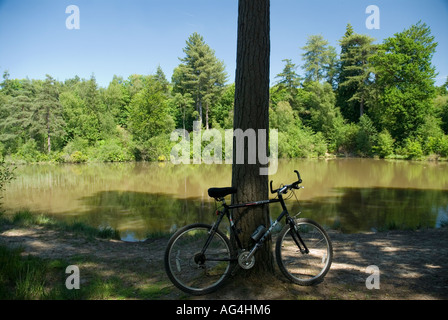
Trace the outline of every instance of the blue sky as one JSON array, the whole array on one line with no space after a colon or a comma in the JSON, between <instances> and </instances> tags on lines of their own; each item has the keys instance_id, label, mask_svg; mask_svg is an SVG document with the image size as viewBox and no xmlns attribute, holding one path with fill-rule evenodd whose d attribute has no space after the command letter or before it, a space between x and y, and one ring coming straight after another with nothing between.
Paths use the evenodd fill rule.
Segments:
<instances>
[{"instance_id":1,"label":"blue sky","mask_svg":"<svg viewBox=\"0 0 448 320\"><path fill-rule=\"evenodd\" d=\"M76 76L89 79L93 73L100 86L106 87L115 75L126 78L132 74L153 74L159 65L170 80L174 68L180 63L178 58L184 56L185 41L194 32L198 32L215 52L217 57L224 61L230 82L234 82L236 53L237 23L237 0L130 0L126 1L102 0L0 0L0 72L8 70L12 78L44 79L47 73L61 81ZM340 51L338 43L344 33L348 21L353 25L355 32L370 35L379 42L407 28L421 20L429 25L439 45L433 59L433 63L439 73L435 84L442 84L448 75L448 0L297 0L271 0L271 82L275 83L275 75L282 71L284 64L282 60L288 58L300 66L302 49L309 35L320 34ZM70 15L64 12L69 5L77 5L80 11L80 30L70 30L66 28L66 19ZM365 13L368 5L376 5L380 11L380 29L367 29L365 22L369 15Z\"/></svg>"}]
</instances>

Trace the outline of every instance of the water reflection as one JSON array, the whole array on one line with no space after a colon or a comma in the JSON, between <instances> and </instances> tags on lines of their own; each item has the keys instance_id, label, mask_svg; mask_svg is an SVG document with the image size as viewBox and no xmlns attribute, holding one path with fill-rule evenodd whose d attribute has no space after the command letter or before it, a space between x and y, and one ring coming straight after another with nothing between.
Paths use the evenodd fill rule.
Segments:
<instances>
[{"instance_id":1,"label":"water reflection","mask_svg":"<svg viewBox=\"0 0 448 320\"><path fill-rule=\"evenodd\" d=\"M122 231L122 237L129 240L138 239L144 239L162 233L170 233L187 224L198 222L210 222L215 208L213 203L203 201L199 198L189 198L179 199L171 195L159 193L160 194L153 194L140 192L120 191L103 191L81 199L89 209L84 215L85 221L91 225L100 226L100 225L109 226Z\"/></svg>"},{"instance_id":2,"label":"water reflection","mask_svg":"<svg viewBox=\"0 0 448 320\"><path fill-rule=\"evenodd\" d=\"M302 211L305 216L312 216L322 223L334 229L338 229L345 233L352 233L362 231L377 231L395 229L415 229L427 227L440 227L441 223L437 224L441 211L448 206L448 190L430 190L399 188L340 188L336 190L342 196L334 197L316 198L310 201L303 202Z\"/></svg>"},{"instance_id":3,"label":"water reflection","mask_svg":"<svg viewBox=\"0 0 448 320\"><path fill-rule=\"evenodd\" d=\"M229 186L231 179L231 165L173 165L169 163L123 163L119 164L51 165L34 165L18 167L16 178L3 194L3 208L11 214L24 207L34 212L50 214L60 219L80 219L96 227L110 226L119 230L123 238L128 240L143 239L149 234L166 233L191 222L210 222L214 220L215 202L207 196L207 188ZM280 160L277 173L269 177L276 187L281 183L290 183L295 179L294 169L300 170L305 188L297 192L301 207L299 207L294 197L286 203L292 214L302 211L302 216L312 218L329 227L346 232L353 232L399 228L438 227L447 223L448 201L448 164L404 161L390 161L367 159L339 159L335 160ZM276 217L281 209L277 203L271 206L272 217Z\"/></svg>"}]
</instances>

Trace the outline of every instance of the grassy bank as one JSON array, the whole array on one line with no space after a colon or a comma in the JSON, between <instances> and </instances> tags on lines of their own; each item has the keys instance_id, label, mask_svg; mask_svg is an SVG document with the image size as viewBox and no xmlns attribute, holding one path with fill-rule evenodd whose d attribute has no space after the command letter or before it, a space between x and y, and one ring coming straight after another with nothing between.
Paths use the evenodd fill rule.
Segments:
<instances>
[{"instance_id":1,"label":"grassy bank","mask_svg":"<svg viewBox=\"0 0 448 320\"><path fill-rule=\"evenodd\" d=\"M57 220L42 214L38 215L34 214L27 210L23 210L18 212L12 216L8 217L4 216L0 216L0 226L3 225L11 224L15 226L21 226L25 227L32 226L43 226L61 231L71 232L92 238L96 237L104 239L120 239L119 232L110 227L102 228L94 228L82 222L75 221L70 223L59 221Z\"/></svg>"},{"instance_id":2,"label":"grassy bank","mask_svg":"<svg viewBox=\"0 0 448 320\"><path fill-rule=\"evenodd\" d=\"M97 266L98 262L94 256L84 255L67 256L66 259L42 258L25 254L24 247L11 247L0 243L0 300L63 300L80 299L85 300L137 298L137 292L116 274L104 278ZM70 224L57 221L43 215L33 215L27 211L21 211L10 217L0 216L0 233L6 230L40 228L50 231L57 231L62 238L70 233L71 237L79 238L86 242L92 242L93 247L98 239L117 239L119 233L110 228L102 229L96 229L79 222ZM83 272L81 279L89 279L83 282L80 290L68 290L65 285L66 279L71 275L65 271L68 265L77 265ZM158 282L147 287L138 293L138 298L157 298L161 294L167 293Z\"/></svg>"}]
</instances>

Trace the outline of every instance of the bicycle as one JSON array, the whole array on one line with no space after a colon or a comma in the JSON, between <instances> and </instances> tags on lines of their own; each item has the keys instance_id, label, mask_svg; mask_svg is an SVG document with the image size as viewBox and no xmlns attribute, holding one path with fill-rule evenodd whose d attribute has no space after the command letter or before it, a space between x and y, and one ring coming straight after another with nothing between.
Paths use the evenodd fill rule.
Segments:
<instances>
[{"instance_id":1,"label":"bicycle","mask_svg":"<svg viewBox=\"0 0 448 320\"><path fill-rule=\"evenodd\" d=\"M216 210L218 217L213 225L198 223L188 225L180 229L170 238L165 253L164 260L166 273L174 285L185 292L194 295L199 295L211 293L221 287L231 275L235 266L244 269L251 269L255 263L255 252L260 248L276 226L285 217L286 223L277 237L275 251L276 262L284 275L292 282L301 285L308 286L322 281L329 270L333 259L332 243L327 233L318 223L306 218L294 218L289 215L283 196L289 192L303 187L299 186L302 182L299 172L295 170L298 180L288 185L284 185L274 191L270 181L270 190L272 194L277 193L277 198L241 204L226 205L225 196L237 193L237 188L208 188L208 195L217 201L222 203L223 210ZM249 248L243 248L238 237L238 230L233 218L232 209L250 206L259 206L279 202L283 210L268 229L262 224L252 233L253 246ZM228 236L219 227L225 215L229 221L229 232L233 234L237 245L236 249L231 246Z\"/></svg>"}]
</instances>

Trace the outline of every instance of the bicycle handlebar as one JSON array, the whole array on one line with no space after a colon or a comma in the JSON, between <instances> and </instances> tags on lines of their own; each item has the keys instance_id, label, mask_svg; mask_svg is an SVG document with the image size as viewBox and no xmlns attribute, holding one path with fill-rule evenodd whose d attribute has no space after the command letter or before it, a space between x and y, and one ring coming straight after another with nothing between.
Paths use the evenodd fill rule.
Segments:
<instances>
[{"instance_id":1,"label":"bicycle handlebar","mask_svg":"<svg viewBox=\"0 0 448 320\"><path fill-rule=\"evenodd\" d=\"M275 190L273 190L272 185L273 181L271 179L270 183L270 187L271 193L275 193L277 192L284 193L289 189L299 189L298 185L303 182L302 181L300 174L297 170L295 170L293 171L297 174L298 180L289 185L286 185L282 187Z\"/></svg>"}]
</instances>

